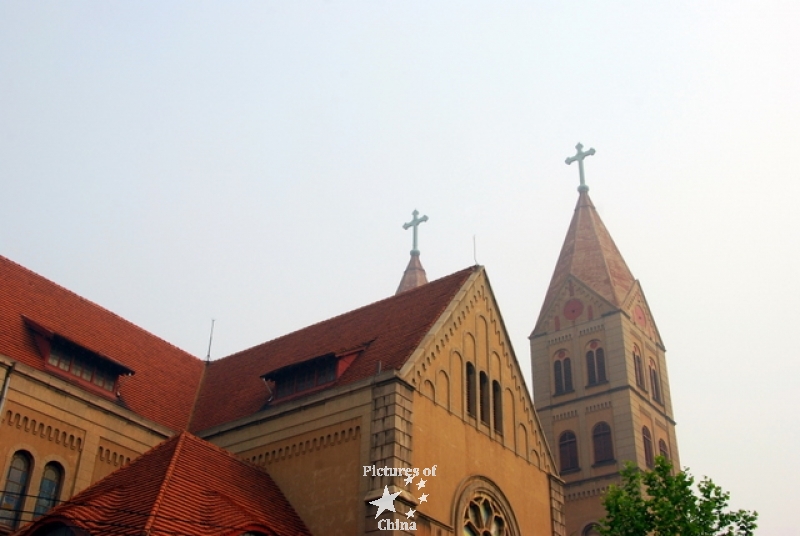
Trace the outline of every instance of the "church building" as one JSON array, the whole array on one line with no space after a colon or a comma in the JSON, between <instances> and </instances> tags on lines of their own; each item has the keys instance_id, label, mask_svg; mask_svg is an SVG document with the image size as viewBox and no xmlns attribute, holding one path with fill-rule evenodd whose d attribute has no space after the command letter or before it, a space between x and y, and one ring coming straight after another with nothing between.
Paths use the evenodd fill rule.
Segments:
<instances>
[{"instance_id":1,"label":"church building","mask_svg":"<svg viewBox=\"0 0 800 536\"><path fill-rule=\"evenodd\" d=\"M417 246L417 227L428 219L414 210L412 254L395 295L215 361L203 361L0 255L0 535L36 536L159 535L287 536L326 535L525 536L589 535L602 515L601 493L616 480L625 459L648 468L657 454L678 458L663 345L643 293L596 212L582 179L584 154L579 146L581 185L577 206L531 339L534 398L525 383L484 266L472 266L428 283Z\"/></svg>"},{"instance_id":2,"label":"church building","mask_svg":"<svg viewBox=\"0 0 800 536\"><path fill-rule=\"evenodd\" d=\"M567 534L586 536L598 534L593 526L605 515L601 497L611 483L619 483L619 472L628 460L644 469L653 468L655 456L664 456L680 467L664 345L640 284L633 276L590 199L584 177L583 159L595 153L593 148L585 152L579 143L577 155L566 160L579 162L581 182L577 204L537 321L530 337L534 399L537 411L543 423L548 442L556 453L559 473L565 482L564 494Z\"/></svg>"},{"instance_id":3,"label":"church building","mask_svg":"<svg viewBox=\"0 0 800 536\"><path fill-rule=\"evenodd\" d=\"M485 268L476 265L428 283L416 247L396 295L213 362L203 362L6 258L0 258L0 416L0 532L23 535L172 534L273 535L373 534L563 536L562 482L511 346Z\"/></svg>"}]
</instances>

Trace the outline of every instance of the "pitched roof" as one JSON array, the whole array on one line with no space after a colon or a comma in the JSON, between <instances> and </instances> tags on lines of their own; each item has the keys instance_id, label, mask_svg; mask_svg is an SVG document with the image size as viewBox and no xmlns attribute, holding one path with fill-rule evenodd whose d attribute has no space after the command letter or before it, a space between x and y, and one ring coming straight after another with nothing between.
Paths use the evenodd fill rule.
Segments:
<instances>
[{"instance_id":1,"label":"pitched roof","mask_svg":"<svg viewBox=\"0 0 800 536\"><path fill-rule=\"evenodd\" d=\"M544 316L569 276L573 276L588 286L614 306L619 307L634 284L635 280L612 238L599 216L586 190L581 192L566 236L534 331L538 329Z\"/></svg>"},{"instance_id":2,"label":"pitched roof","mask_svg":"<svg viewBox=\"0 0 800 536\"><path fill-rule=\"evenodd\" d=\"M46 516L21 530L16 536L31 535L37 528L51 522L65 522L95 535L110 534L138 536L142 534L207 535L240 534L247 530L273 531L278 536L298 536L311 534L276 484L264 470L238 459L230 453L188 433L183 432L153 448L127 466L121 468L54 509Z\"/></svg>"},{"instance_id":3,"label":"pitched roof","mask_svg":"<svg viewBox=\"0 0 800 536\"><path fill-rule=\"evenodd\" d=\"M121 379L119 388L121 403L139 415L175 430L186 430L204 366L202 361L99 306L32 272L0 255L0 353L39 370L47 369L44 360L35 343L30 327L31 323L41 326L82 347L134 371L134 375ZM163 404L163 398L168 393L170 404Z\"/></svg>"},{"instance_id":4,"label":"pitched roof","mask_svg":"<svg viewBox=\"0 0 800 536\"><path fill-rule=\"evenodd\" d=\"M471 267L438 280L308 327L219 360L209 362L190 429L197 431L203 430L250 415L263 409L271 396L260 377L288 366L308 361L317 357L364 347L349 367L330 387L348 384L373 376L380 366L382 370L400 369L470 276L479 268Z\"/></svg>"},{"instance_id":5,"label":"pitched roof","mask_svg":"<svg viewBox=\"0 0 800 536\"><path fill-rule=\"evenodd\" d=\"M396 294L409 290L428 283L425 271L421 264L419 257L419 252L412 250L410 259L397 290Z\"/></svg>"}]
</instances>

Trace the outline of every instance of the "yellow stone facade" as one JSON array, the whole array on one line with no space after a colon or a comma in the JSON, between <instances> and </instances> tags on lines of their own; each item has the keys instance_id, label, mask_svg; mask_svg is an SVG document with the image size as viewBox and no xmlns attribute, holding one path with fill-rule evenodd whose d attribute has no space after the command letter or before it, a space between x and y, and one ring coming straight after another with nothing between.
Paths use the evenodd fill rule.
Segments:
<instances>
[{"instance_id":1,"label":"yellow stone facade","mask_svg":"<svg viewBox=\"0 0 800 536\"><path fill-rule=\"evenodd\" d=\"M28 491L22 510L21 523L31 520L39 485L47 462L56 462L65 470L58 500L65 500L151 448L173 434L171 430L139 416L106 399L87 392L65 381L0 355L0 386L5 386L0 411L0 469L5 480L12 457L19 451L27 452L32 459ZM0 533L8 530L0 525Z\"/></svg>"},{"instance_id":2,"label":"yellow stone facade","mask_svg":"<svg viewBox=\"0 0 800 536\"><path fill-rule=\"evenodd\" d=\"M314 534L413 534L437 536L461 535L470 500L488 500L507 527L509 535L565 535L562 508L562 482L556 475L552 459L483 270L477 271L426 337L403 369L377 372L373 378L278 405L241 420L200 432L199 435L251 462L266 468ZM466 363L474 365L477 379L485 373L488 386L499 385L502 399L501 425L495 425L494 405L489 416L468 410ZM391 491L400 493L393 521L411 521L404 514L414 508L416 531L381 530L370 502L380 497L385 486ZM436 469L423 490L405 485L402 477L365 476L365 466ZM431 495L427 502L418 501L422 492Z\"/></svg>"},{"instance_id":3,"label":"yellow stone facade","mask_svg":"<svg viewBox=\"0 0 800 536\"><path fill-rule=\"evenodd\" d=\"M482 534L485 529L504 536L540 535L565 536L563 486L502 322L485 270L476 268L400 370L377 370L371 378L323 390L263 409L251 415L195 434L268 471L313 534L415 534L437 536L463 534L467 525ZM14 452L25 451L33 460L21 524L31 519L45 464L55 460L65 469L59 499L64 501L176 433L105 398L48 373L0 356L0 386L4 386L0 426L0 469L5 479ZM376 519L374 502L386 491L398 493L396 513ZM401 476L380 476L370 470L387 467L420 471L411 485Z\"/></svg>"},{"instance_id":4,"label":"yellow stone facade","mask_svg":"<svg viewBox=\"0 0 800 536\"><path fill-rule=\"evenodd\" d=\"M626 461L632 461L642 468L647 468L663 443L666 452L675 465L680 466L664 348L639 283L635 283L621 307L615 307L577 279L571 277L564 285L550 309L544 313L538 329L531 337L532 372L535 403L546 432L547 439L558 459L560 473L565 482L566 534L592 535L591 525L605 516L601 497L610 484L619 482L619 472ZM611 430L612 460L596 461L594 432L599 423L607 423ZM593 345L603 349L606 381L590 383L586 353ZM565 468L560 441L570 432L576 435L578 467ZM558 392L555 375L555 362L571 359L572 389ZM582 312L570 321L564 317L570 300L581 300ZM650 454L647 454L643 430L645 426L651 435ZM637 382L636 354L640 357L640 375ZM655 380L659 394L657 399L653 386ZM656 376L650 375L651 362Z\"/></svg>"}]
</instances>

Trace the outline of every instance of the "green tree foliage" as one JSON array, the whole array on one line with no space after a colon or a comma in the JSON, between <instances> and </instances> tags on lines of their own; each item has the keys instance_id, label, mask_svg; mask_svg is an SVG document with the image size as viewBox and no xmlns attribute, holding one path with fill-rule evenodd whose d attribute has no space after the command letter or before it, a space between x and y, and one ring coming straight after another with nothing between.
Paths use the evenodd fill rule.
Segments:
<instances>
[{"instance_id":1,"label":"green tree foliage","mask_svg":"<svg viewBox=\"0 0 800 536\"><path fill-rule=\"evenodd\" d=\"M728 511L729 493L725 492L706 477L694 487L694 476L684 471L673 474L672 465L667 459L658 456L654 469L650 471L642 471L629 462L621 472L622 482L620 486L611 486L604 499L607 516L600 524L599 531L605 536L752 536L756 527L757 513L744 510Z\"/></svg>"}]
</instances>

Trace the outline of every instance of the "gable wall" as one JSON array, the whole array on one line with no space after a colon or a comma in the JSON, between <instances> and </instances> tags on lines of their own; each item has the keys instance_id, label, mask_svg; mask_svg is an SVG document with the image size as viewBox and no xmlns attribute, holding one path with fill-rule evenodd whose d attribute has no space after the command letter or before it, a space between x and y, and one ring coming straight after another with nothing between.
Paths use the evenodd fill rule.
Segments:
<instances>
[{"instance_id":1,"label":"gable wall","mask_svg":"<svg viewBox=\"0 0 800 536\"><path fill-rule=\"evenodd\" d=\"M406 376L415 388L413 431L412 465L419 468L437 466L437 477L429 479L424 490L409 490L417 497L426 490L431 496L429 502L419 505L418 512L431 523L431 534L461 534L460 525L452 532L453 522L461 523L462 489L468 479L486 479L504 495L510 506L521 534L560 534L561 526L554 527L553 518L560 518L560 511L554 513L551 499L550 458L518 366L514 359L487 281L483 275L476 280L419 351ZM467 410L466 363L476 366L477 385L482 371L488 375L489 423L485 423L481 417L479 386L475 416ZM500 383L502 395L502 431L495 430L492 385L495 380Z\"/></svg>"},{"instance_id":2,"label":"gable wall","mask_svg":"<svg viewBox=\"0 0 800 536\"><path fill-rule=\"evenodd\" d=\"M50 462L57 462L64 470L64 479L59 498L65 500L169 437L173 433L164 427L151 422L102 398L82 390L68 383L17 362L9 377L8 388L0 416L0 482L5 482L14 452L25 450L33 459L24 511L33 511L45 465ZM0 356L0 386L4 381L12 361ZM29 515L23 515L22 521L29 519Z\"/></svg>"}]
</instances>

